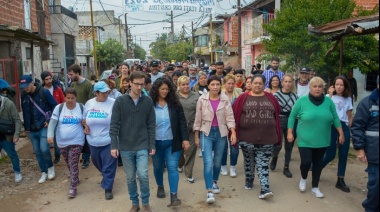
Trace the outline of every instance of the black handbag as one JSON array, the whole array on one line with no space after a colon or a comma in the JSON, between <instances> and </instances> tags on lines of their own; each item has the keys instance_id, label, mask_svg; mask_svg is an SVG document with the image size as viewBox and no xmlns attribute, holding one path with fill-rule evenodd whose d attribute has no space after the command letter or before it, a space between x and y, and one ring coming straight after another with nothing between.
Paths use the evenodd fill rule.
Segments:
<instances>
[{"instance_id":1,"label":"black handbag","mask_svg":"<svg viewBox=\"0 0 380 212\"><path fill-rule=\"evenodd\" d=\"M13 121L12 120L8 120L2 119L0 117L0 134L7 135L13 135L15 131L15 125Z\"/></svg>"},{"instance_id":2,"label":"black handbag","mask_svg":"<svg viewBox=\"0 0 380 212\"><path fill-rule=\"evenodd\" d=\"M7 135L13 135L15 131L15 125L13 121L14 120L8 120L0 118L0 134ZM1 118L1 114L4 109L5 108L0 108L0 116Z\"/></svg>"}]
</instances>

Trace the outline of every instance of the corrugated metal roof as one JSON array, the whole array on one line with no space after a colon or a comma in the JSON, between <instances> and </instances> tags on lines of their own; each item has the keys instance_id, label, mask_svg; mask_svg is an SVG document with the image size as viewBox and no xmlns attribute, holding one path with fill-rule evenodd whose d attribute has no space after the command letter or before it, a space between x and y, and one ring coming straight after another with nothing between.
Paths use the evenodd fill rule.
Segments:
<instances>
[{"instance_id":1,"label":"corrugated metal roof","mask_svg":"<svg viewBox=\"0 0 380 212\"><path fill-rule=\"evenodd\" d=\"M379 14L375 14L377 15L372 15L368 16L358 17L347 19L331 22L321 26L315 26L309 25L308 28L309 33L314 34L318 36L331 35L327 40L339 40L341 37L346 36L363 35L368 34L379 33Z\"/></svg>"}]
</instances>

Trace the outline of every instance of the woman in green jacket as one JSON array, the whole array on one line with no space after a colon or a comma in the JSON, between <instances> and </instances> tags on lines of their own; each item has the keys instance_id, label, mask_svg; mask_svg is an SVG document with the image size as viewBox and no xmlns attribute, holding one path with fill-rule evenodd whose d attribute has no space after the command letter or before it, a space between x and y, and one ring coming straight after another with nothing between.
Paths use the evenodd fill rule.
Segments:
<instances>
[{"instance_id":1,"label":"woman in green jacket","mask_svg":"<svg viewBox=\"0 0 380 212\"><path fill-rule=\"evenodd\" d=\"M288 134L287 138L288 142L294 142L293 129L295 119L298 118L297 132L299 150L301 161L300 170L301 168L301 179L299 184L299 188L302 193L306 190L308 173L312 163L313 164L312 177L312 193L319 198L323 198L324 194L318 189L319 181L322 170L322 163L323 157L327 148L330 144L331 126L332 123L339 133L339 144L343 144L344 140L344 136L340 120L337 114L334 102L323 94L323 87L326 83L319 77L315 77L310 80L309 87L310 91L308 95L302 97L297 101L292 110L288 120Z\"/></svg>"}]
</instances>

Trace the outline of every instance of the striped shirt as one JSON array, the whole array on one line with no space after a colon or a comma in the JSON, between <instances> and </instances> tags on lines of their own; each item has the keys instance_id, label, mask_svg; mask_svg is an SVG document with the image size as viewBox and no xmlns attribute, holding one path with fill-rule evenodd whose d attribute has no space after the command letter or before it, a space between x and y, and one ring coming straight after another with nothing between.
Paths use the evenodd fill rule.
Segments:
<instances>
[{"instance_id":1,"label":"striped shirt","mask_svg":"<svg viewBox=\"0 0 380 212\"><path fill-rule=\"evenodd\" d=\"M274 96L277 100L280 106L280 114L283 115L289 116L290 113L294 105L298 98L296 94L291 92L289 93L283 93L281 89L274 94Z\"/></svg>"},{"instance_id":2,"label":"striped shirt","mask_svg":"<svg viewBox=\"0 0 380 212\"><path fill-rule=\"evenodd\" d=\"M279 70L275 71L272 70L272 68L268 69L270 70L265 70L262 75L264 76L266 80L265 84L265 88L268 88L269 86L269 81L271 77L275 75L279 76L280 80L280 83L284 75L284 73L283 72Z\"/></svg>"}]
</instances>

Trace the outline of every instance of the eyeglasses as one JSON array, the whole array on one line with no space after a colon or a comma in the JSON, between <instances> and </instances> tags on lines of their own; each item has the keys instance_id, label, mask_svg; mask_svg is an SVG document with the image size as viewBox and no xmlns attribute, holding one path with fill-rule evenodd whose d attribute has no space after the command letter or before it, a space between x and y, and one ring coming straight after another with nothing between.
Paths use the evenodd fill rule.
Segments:
<instances>
[{"instance_id":1,"label":"eyeglasses","mask_svg":"<svg viewBox=\"0 0 380 212\"><path fill-rule=\"evenodd\" d=\"M135 83L133 82L134 85L138 87L140 87L141 85L141 87L145 86L145 83L139 84L141 83Z\"/></svg>"}]
</instances>

